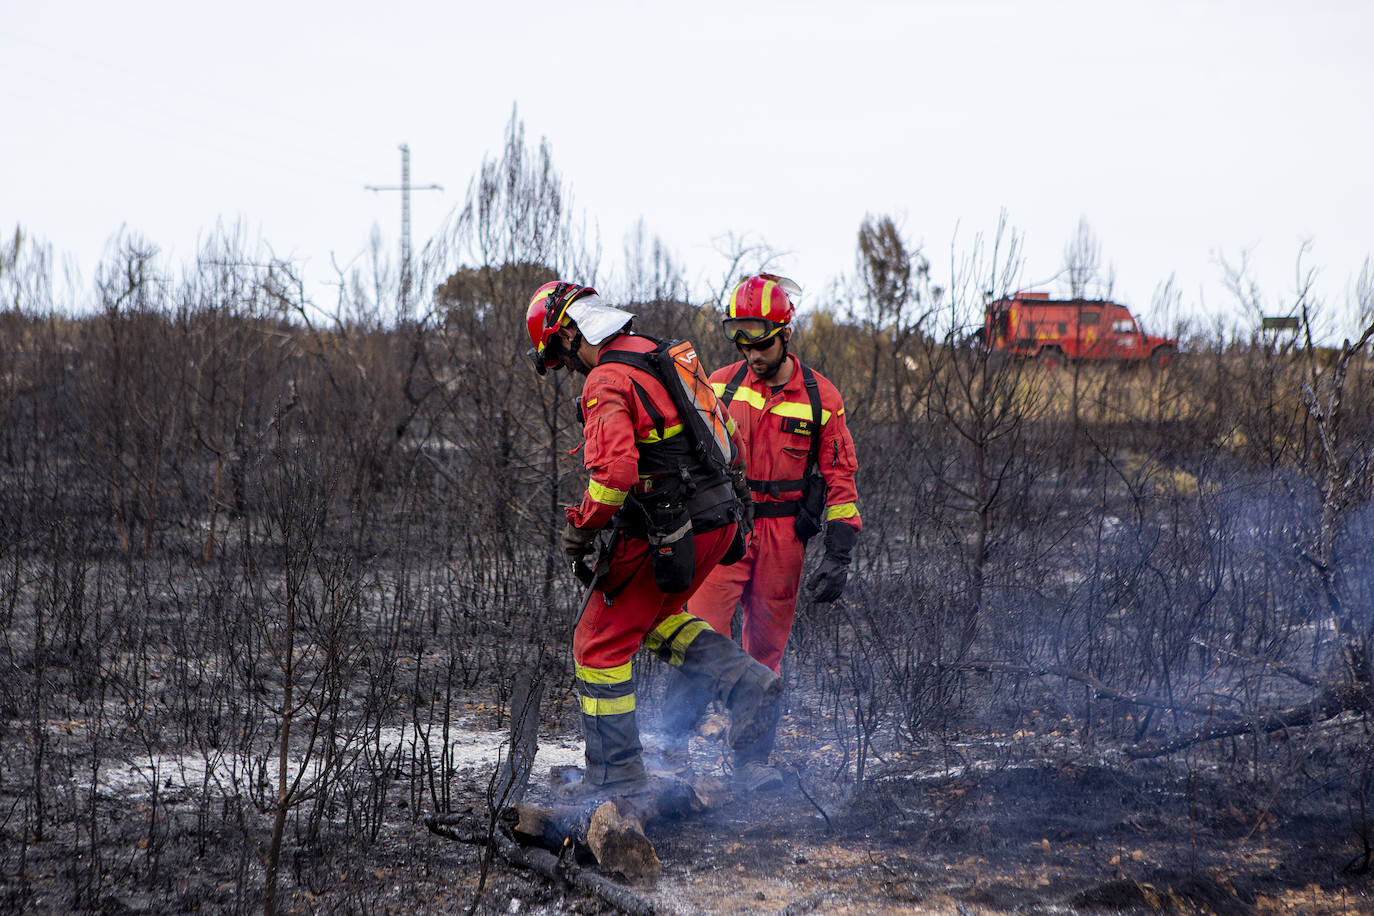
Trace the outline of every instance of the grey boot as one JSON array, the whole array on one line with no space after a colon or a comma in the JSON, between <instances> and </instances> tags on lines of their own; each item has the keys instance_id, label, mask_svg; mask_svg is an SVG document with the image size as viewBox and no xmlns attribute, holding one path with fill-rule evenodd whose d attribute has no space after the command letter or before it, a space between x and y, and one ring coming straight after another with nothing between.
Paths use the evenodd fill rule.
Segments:
<instances>
[{"instance_id":1,"label":"grey boot","mask_svg":"<svg viewBox=\"0 0 1374 916\"><path fill-rule=\"evenodd\" d=\"M743 792L752 793L775 791L783 787L782 773L768 762L775 742L777 725L780 718L781 700L772 705L768 726L762 735L751 743L734 748L734 779L736 788Z\"/></svg>"},{"instance_id":2,"label":"grey boot","mask_svg":"<svg viewBox=\"0 0 1374 916\"><path fill-rule=\"evenodd\" d=\"M629 783L643 780L647 774L643 763L635 713L631 712L613 715L582 715L586 765L583 780L592 785L605 786L618 783Z\"/></svg>"},{"instance_id":3,"label":"grey boot","mask_svg":"<svg viewBox=\"0 0 1374 916\"><path fill-rule=\"evenodd\" d=\"M611 669L597 669L578 666L575 683L578 695L585 746L586 767L583 782L593 786L640 782L646 777L637 723L631 667L628 663Z\"/></svg>"}]
</instances>

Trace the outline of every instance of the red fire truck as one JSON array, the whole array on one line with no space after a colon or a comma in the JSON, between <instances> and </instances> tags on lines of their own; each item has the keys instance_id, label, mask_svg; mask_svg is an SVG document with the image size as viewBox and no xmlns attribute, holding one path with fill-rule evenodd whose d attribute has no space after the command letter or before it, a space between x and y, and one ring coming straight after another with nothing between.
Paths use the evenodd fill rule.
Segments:
<instances>
[{"instance_id":1,"label":"red fire truck","mask_svg":"<svg viewBox=\"0 0 1374 916\"><path fill-rule=\"evenodd\" d=\"M1177 340L1146 334L1125 306L1106 300L1054 300L1045 292L1020 292L989 303L986 308L984 326L977 335L980 343L994 351L1038 360L1048 368L1061 368L1071 361L1112 361L1128 364L1146 362L1155 367L1168 367L1177 351Z\"/></svg>"}]
</instances>

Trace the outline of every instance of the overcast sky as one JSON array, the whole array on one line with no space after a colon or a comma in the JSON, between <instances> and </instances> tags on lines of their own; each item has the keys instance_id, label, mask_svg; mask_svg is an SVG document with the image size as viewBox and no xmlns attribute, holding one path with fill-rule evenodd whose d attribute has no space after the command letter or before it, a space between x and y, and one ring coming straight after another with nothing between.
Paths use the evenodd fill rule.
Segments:
<instances>
[{"instance_id":1,"label":"overcast sky","mask_svg":"<svg viewBox=\"0 0 1374 916\"><path fill-rule=\"evenodd\" d=\"M21 226L89 274L109 238L124 226L160 246L174 261L189 258L217 221L241 222L282 256L301 260L314 297L328 303L331 255L344 265L360 256L375 225L392 251L399 237L399 195L363 189L400 183L400 142L412 150L412 183L445 186L412 194L413 237L417 250L458 205L484 156L497 156L514 105L532 141L545 136L579 206L599 230L609 270L628 230L641 216L698 281L722 269L712 241L727 233L750 236L788 253L775 264L814 293L852 264L856 232L866 213L894 215L946 280L951 253L994 229L1002 211L1024 239L1024 286L1049 289L1080 218L1094 228L1118 298L1145 314L1157 287L1173 274L1187 314L1209 321L1237 314L1219 264L1246 256L1273 312L1290 300L1300 248L1344 334L1356 320L1346 307L1363 263L1374 250L1374 4L1366 2L1031 2L1027 0L658 3L606 2L363 3L5 2L0 22L0 232Z\"/></svg>"}]
</instances>

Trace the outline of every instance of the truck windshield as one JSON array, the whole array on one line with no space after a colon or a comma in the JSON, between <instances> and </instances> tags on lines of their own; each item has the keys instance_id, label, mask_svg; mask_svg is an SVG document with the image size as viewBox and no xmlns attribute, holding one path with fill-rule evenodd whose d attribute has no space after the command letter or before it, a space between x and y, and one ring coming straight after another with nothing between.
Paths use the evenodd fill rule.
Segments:
<instances>
[{"instance_id":1,"label":"truck windshield","mask_svg":"<svg viewBox=\"0 0 1374 916\"><path fill-rule=\"evenodd\" d=\"M1126 318L1116 320L1113 324L1113 332L1123 334L1129 334L1136 333L1136 328L1132 319Z\"/></svg>"}]
</instances>

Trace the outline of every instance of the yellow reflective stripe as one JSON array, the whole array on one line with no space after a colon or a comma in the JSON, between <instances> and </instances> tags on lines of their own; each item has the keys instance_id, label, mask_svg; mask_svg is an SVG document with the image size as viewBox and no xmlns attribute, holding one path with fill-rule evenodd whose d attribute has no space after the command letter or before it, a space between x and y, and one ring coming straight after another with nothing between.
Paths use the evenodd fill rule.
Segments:
<instances>
[{"instance_id":1,"label":"yellow reflective stripe","mask_svg":"<svg viewBox=\"0 0 1374 916\"><path fill-rule=\"evenodd\" d=\"M826 508L826 522L840 519L852 518L858 515L856 504L852 503L837 504Z\"/></svg>"},{"instance_id":2,"label":"yellow reflective stripe","mask_svg":"<svg viewBox=\"0 0 1374 916\"><path fill-rule=\"evenodd\" d=\"M674 631L690 620L695 619L693 615L684 612L680 612L666 618L646 635L644 641L645 646L652 651L657 651Z\"/></svg>"},{"instance_id":3,"label":"yellow reflective stripe","mask_svg":"<svg viewBox=\"0 0 1374 916\"><path fill-rule=\"evenodd\" d=\"M567 309L570 303L565 302L561 310L558 315L556 323L549 326L561 327L565 323ZM552 288L537 295L530 305L541 303L554 294L555 290ZM547 305L545 307L547 311Z\"/></svg>"},{"instance_id":4,"label":"yellow reflective stripe","mask_svg":"<svg viewBox=\"0 0 1374 916\"><path fill-rule=\"evenodd\" d=\"M540 304L542 303L553 294L554 290L555 289L551 288L538 293L531 303L531 305ZM547 310L547 305L544 306Z\"/></svg>"},{"instance_id":5,"label":"yellow reflective stripe","mask_svg":"<svg viewBox=\"0 0 1374 916\"><path fill-rule=\"evenodd\" d=\"M765 409L765 399L763 395L751 388L742 385L737 391L735 397L735 401L741 401L759 410Z\"/></svg>"},{"instance_id":6,"label":"yellow reflective stripe","mask_svg":"<svg viewBox=\"0 0 1374 916\"><path fill-rule=\"evenodd\" d=\"M616 684L628 682L632 677L632 662L627 662L621 665L611 668L594 668L575 665L575 676L581 681L591 684Z\"/></svg>"},{"instance_id":7,"label":"yellow reflective stripe","mask_svg":"<svg viewBox=\"0 0 1374 916\"><path fill-rule=\"evenodd\" d=\"M767 280L764 285L761 295L761 315L766 318L771 313L771 304L772 292L777 285L775 281Z\"/></svg>"},{"instance_id":8,"label":"yellow reflective stripe","mask_svg":"<svg viewBox=\"0 0 1374 916\"><path fill-rule=\"evenodd\" d=\"M671 438L683 432L683 427L680 423L666 428L661 437L656 430L651 430L646 437L636 439L636 444L654 444Z\"/></svg>"},{"instance_id":9,"label":"yellow reflective stripe","mask_svg":"<svg viewBox=\"0 0 1374 916\"><path fill-rule=\"evenodd\" d=\"M784 402L771 407L770 412L778 416L810 420L813 416L811 405L807 403ZM829 410L822 408L821 413L821 421L822 425L828 424L831 414Z\"/></svg>"},{"instance_id":10,"label":"yellow reflective stripe","mask_svg":"<svg viewBox=\"0 0 1374 916\"><path fill-rule=\"evenodd\" d=\"M783 402L772 407L768 411L776 415L789 418L812 419L813 414L809 401L805 402ZM766 409L766 397L752 388L741 385L737 390L734 399L761 411ZM831 410L821 407L821 422L823 426L828 423L832 415ZM727 385L719 382L711 384L718 396L722 396ZM845 410L842 406L836 415L843 415Z\"/></svg>"},{"instance_id":11,"label":"yellow reflective stripe","mask_svg":"<svg viewBox=\"0 0 1374 916\"><path fill-rule=\"evenodd\" d=\"M628 491L617 490L600 484L590 479L587 490L588 494L594 501L605 505L619 507L624 503L628 495Z\"/></svg>"},{"instance_id":12,"label":"yellow reflective stripe","mask_svg":"<svg viewBox=\"0 0 1374 916\"><path fill-rule=\"evenodd\" d=\"M583 714L590 716L604 716L625 714L635 711L635 696L631 694L627 696L612 698L598 698L583 696L579 696L579 703Z\"/></svg>"},{"instance_id":13,"label":"yellow reflective stripe","mask_svg":"<svg viewBox=\"0 0 1374 916\"><path fill-rule=\"evenodd\" d=\"M644 641L645 646L652 651L657 652L661 650L669 636L672 635L669 664L679 668L683 663L686 650L694 640L702 631L712 629L705 621L687 613L678 613L667 618L647 634Z\"/></svg>"},{"instance_id":14,"label":"yellow reflective stripe","mask_svg":"<svg viewBox=\"0 0 1374 916\"><path fill-rule=\"evenodd\" d=\"M738 429L738 426L734 420L733 417L727 414L726 421L726 429L729 434L733 436Z\"/></svg>"},{"instance_id":15,"label":"yellow reflective stripe","mask_svg":"<svg viewBox=\"0 0 1374 916\"><path fill-rule=\"evenodd\" d=\"M695 619L680 630L674 638L671 645L671 656L668 661L673 667L681 667L685 658L685 652L695 638L704 630L711 630L710 626L704 620Z\"/></svg>"},{"instance_id":16,"label":"yellow reflective stripe","mask_svg":"<svg viewBox=\"0 0 1374 916\"><path fill-rule=\"evenodd\" d=\"M599 399L595 397L591 397L584 403L584 408L589 408L593 406L597 403Z\"/></svg>"}]
</instances>

